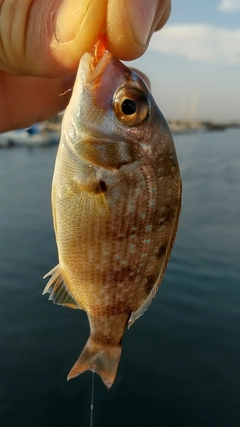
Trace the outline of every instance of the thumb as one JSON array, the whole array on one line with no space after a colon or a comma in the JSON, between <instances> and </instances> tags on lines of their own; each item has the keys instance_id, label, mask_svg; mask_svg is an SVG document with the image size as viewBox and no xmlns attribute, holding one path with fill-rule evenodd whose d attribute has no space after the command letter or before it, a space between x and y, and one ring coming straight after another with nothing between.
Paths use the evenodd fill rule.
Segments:
<instances>
[{"instance_id":1,"label":"thumb","mask_svg":"<svg viewBox=\"0 0 240 427\"><path fill-rule=\"evenodd\" d=\"M111 0L108 5L107 14L107 21L106 30L108 38L108 48L111 52L114 55L121 59L128 60L135 59L143 54L147 48L153 32L159 29L165 24L169 17L171 10L171 0Z\"/></svg>"}]
</instances>

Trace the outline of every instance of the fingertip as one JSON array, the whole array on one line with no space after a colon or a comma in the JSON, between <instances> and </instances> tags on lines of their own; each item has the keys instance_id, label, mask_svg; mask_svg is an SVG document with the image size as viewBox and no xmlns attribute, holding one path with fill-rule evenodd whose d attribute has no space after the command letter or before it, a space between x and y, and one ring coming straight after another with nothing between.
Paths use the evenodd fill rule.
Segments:
<instances>
[{"instance_id":1,"label":"fingertip","mask_svg":"<svg viewBox=\"0 0 240 427\"><path fill-rule=\"evenodd\" d=\"M168 20L170 16L171 12L171 1L169 1L156 27L155 30L156 31L160 30L166 23Z\"/></svg>"},{"instance_id":2,"label":"fingertip","mask_svg":"<svg viewBox=\"0 0 240 427\"><path fill-rule=\"evenodd\" d=\"M146 50L152 35L158 25L163 26L169 17L171 8L171 4L170 0L149 0L148 2L145 0L112 0L108 5L106 21L106 30L108 38L108 47L112 54L123 60L132 60L141 56Z\"/></svg>"},{"instance_id":3,"label":"fingertip","mask_svg":"<svg viewBox=\"0 0 240 427\"><path fill-rule=\"evenodd\" d=\"M51 43L51 49L54 56L60 64L69 70L76 69L77 66L81 57L85 52L90 51L99 34L104 31L106 10L107 8L107 0L62 0L56 14L55 23L55 35Z\"/></svg>"},{"instance_id":4,"label":"fingertip","mask_svg":"<svg viewBox=\"0 0 240 427\"><path fill-rule=\"evenodd\" d=\"M113 0L107 4L108 6L106 18L106 30L108 42L108 46L107 47L112 54L118 58L124 60L131 60L135 59L143 54L146 48L135 40L127 7L126 6L125 0Z\"/></svg>"},{"instance_id":5,"label":"fingertip","mask_svg":"<svg viewBox=\"0 0 240 427\"><path fill-rule=\"evenodd\" d=\"M113 55L121 60L128 61L134 60L138 58L143 55L146 50L148 46L149 45L141 46L137 45L136 43L130 35L125 34L125 36L123 40L121 40L117 43L116 41L112 42L110 37L109 36L107 48ZM128 46L127 48L125 47Z\"/></svg>"}]
</instances>

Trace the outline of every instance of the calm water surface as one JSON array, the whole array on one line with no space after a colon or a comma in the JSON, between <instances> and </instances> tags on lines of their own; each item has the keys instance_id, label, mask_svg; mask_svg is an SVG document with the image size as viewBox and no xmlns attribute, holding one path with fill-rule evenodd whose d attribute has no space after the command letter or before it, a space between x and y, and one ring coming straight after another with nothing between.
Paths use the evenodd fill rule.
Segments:
<instances>
[{"instance_id":1,"label":"calm water surface","mask_svg":"<svg viewBox=\"0 0 240 427\"><path fill-rule=\"evenodd\" d=\"M95 382L94 427L176 427L240 427L240 203L240 130L176 136L175 140L183 179L183 207L176 241L162 285L150 308L124 336L123 351L116 382L108 392L97 376ZM86 373L67 383L66 376L79 355L88 337L89 330L85 313L54 305L41 295L44 285L42 276L57 263L50 207L50 188L56 151L56 147L41 149L1 149L0 154L0 272L0 423L1 427L33 427L89 426L91 387L91 372Z\"/></svg>"}]
</instances>

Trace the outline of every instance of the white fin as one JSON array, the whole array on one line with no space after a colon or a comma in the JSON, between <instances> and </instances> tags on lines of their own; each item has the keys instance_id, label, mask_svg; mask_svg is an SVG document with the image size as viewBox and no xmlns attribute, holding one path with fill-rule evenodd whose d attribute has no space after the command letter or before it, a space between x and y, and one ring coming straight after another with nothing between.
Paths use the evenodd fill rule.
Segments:
<instances>
[{"instance_id":1,"label":"white fin","mask_svg":"<svg viewBox=\"0 0 240 427\"><path fill-rule=\"evenodd\" d=\"M144 313L149 307L152 301L152 300L155 296L157 291L160 284L160 280L161 276L159 274L158 278L154 284L153 288L152 289L147 297L143 303L138 309L137 311L131 313L131 315L128 324L128 330L132 324L140 317L144 314Z\"/></svg>"},{"instance_id":2,"label":"white fin","mask_svg":"<svg viewBox=\"0 0 240 427\"><path fill-rule=\"evenodd\" d=\"M49 300L51 300L56 304L66 306L70 308L76 309L81 308L77 304L74 299L69 292L64 281L63 277L62 277L60 268L58 263L58 265L56 266L43 277L45 278L51 275L52 276L44 289L43 294L50 293Z\"/></svg>"}]
</instances>

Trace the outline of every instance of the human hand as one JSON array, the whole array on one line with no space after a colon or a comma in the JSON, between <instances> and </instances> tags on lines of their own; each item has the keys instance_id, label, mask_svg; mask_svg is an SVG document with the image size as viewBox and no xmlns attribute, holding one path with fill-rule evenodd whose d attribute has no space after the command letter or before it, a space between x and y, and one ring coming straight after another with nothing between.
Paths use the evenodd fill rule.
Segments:
<instances>
[{"instance_id":1,"label":"human hand","mask_svg":"<svg viewBox=\"0 0 240 427\"><path fill-rule=\"evenodd\" d=\"M169 17L171 6L171 0L39 0L0 0L0 132L14 128L27 126L37 121L45 120L65 108L69 100L69 93L63 96L58 96L73 85L74 77L80 58L85 52L90 50L100 32L106 32L108 50L119 59L130 60L141 56L147 48L152 33L163 26Z\"/></svg>"}]
</instances>

